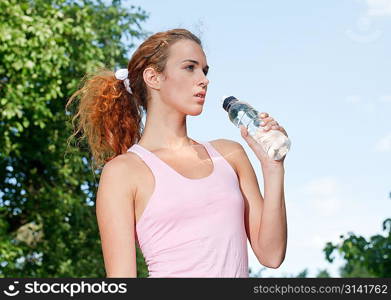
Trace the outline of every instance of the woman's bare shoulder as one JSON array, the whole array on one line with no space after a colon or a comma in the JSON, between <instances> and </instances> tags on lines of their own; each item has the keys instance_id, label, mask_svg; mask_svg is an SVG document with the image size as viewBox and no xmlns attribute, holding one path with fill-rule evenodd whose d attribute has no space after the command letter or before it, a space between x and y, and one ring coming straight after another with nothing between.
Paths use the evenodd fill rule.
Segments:
<instances>
[{"instance_id":1,"label":"woman's bare shoulder","mask_svg":"<svg viewBox=\"0 0 391 300\"><path fill-rule=\"evenodd\" d=\"M217 150L219 150L220 153L229 154L233 151L242 150L243 148L243 146L238 142L232 140L226 139L216 139L208 142Z\"/></svg>"},{"instance_id":2,"label":"woman's bare shoulder","mask_svg":"<svg viewBox=\"0 0 391 300\"><path fill-rule=\"evenodd\" d=\"M139 156L132 152L126 152L115 157L105 164L102 173L105 172L110 174L110 176L116 176L117 180L123 183L124 187L128 186L131 190L132 195L136 192L138 184L138 180L140 176L144 171L144 167Z\"/></svg>"},{"instance_id":3,"label":"woman's bare shoulder","mask_svg":"<svg viewBox=\"0 0 391 300\"><path fill-rule=\"evenodd\" d=\"M139 156L133 152L128 152L124 153L117 156L105 164L104 168L108 168L121 170L124 171L129 174L130 175L139 170L141 165ZM132 172L127 172L125 171L130 171Z\"/></svg>"}]
</instances>

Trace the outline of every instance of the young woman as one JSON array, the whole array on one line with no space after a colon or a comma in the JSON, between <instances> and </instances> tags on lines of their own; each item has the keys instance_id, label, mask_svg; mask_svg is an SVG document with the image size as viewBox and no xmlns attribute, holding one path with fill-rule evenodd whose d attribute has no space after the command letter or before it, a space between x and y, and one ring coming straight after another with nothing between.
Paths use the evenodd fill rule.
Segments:
<instances>
[{"instance_id":1,"label":"young woman","mask_svg":"<svg viewBox=\"0 0 391 300\"><path fill-rule=\"evenodd\" d=\"M284 160L278 161L271 160L242 126L241 135L259 159L264 176L265 198L260 193L256 175L244 149L240 143L225 139L219 139L208 142L195 141L187 135L186 117L199 115L202 111L209 82L207 78L208 68L206 57L199 39L186 29L174 29L152 35L142 43L134 53L126 68L115 72L106 69L88 78L82 88L70 98L80 96L78 116L80 120L78 129L83 131L87 137L96 163L103 166L97 194L96 209L107 277L137 277L135 243L141 248L147 264L150 277L248 277L247 238L260 263L267 267L278 268L286 256L287 230L284 191ZM263 113L264 130L277 129L287 135L284 129L267 113ZM145 129L141 121L144 110L146 114Z\"/></svg>"}]
</instances>

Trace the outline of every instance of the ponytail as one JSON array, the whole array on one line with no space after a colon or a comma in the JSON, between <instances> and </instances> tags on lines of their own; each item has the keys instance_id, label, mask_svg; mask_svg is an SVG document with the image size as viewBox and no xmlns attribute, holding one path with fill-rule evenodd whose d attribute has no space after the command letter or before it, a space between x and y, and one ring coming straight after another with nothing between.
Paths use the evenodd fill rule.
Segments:
<instances>
[{"instance_id":1,"label":"ponytail","mask_svg":"<svg viewBox=\"0 0 391 300\"><path fill-rule=\"evenodd\" d=\"M95 161L94 166L100 169L107 162L118 155L126 152L129 146L135 143L140 139L142 126L142 111L139 110L135 102L135 97L127 91L123 80L116 78L114 72L104 67L93 73L87 73L83 78L81 84L81 88L70 97L66 105L66 108L77 99L80 99L76 114L72 119L72 124L76 129L69 139L69 140L80 133L80 140L86 138Z\"/></svg>"}]
</instances>

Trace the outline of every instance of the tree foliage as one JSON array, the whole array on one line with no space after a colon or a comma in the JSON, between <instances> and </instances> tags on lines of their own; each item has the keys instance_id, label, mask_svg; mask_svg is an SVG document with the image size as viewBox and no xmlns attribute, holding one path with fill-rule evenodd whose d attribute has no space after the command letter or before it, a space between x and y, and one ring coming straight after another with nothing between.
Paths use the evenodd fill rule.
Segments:
<instances>
[{"instance_id":1,"label":"tree foliage","mask_svg":"<svg viewBox=\"0 0 391 300\"><path fill-rule=\"evenodd\" d=\"M383 221L382 227L385 232L385 236L379 234L372 236L367 240L363 237L350 232L349 232L347 237L340 235L341 243L335 245L330 242L328 242L323 250L328 261L333 263L334 257L332 257L334 252L338 252L346 262L344 266L340 269L341 277L391 277L391 218L388 218Z\"/></svg>"},{"instance_id":2,"label":"tree foliage","mask_svg":"<svg viewBox=\"0 0 391 300\"><path fill-rule=\"evenodd\" d=\"M84 74L103 66L114 68L126 66L135 40L147 36L148 32L143 31L140 24L149 16L140 7L123 7L121 0L113 0L110 4L100 0L91 1L87 0L74 1L68 0L1 0L0 6L0 198L0 277L105 277L101 247L95 212L95 199L99 174L92 172L89 151L85 144L67 148L67 139L72 133L69 112L65 111L65 102L75 90ZM138 249L139 275L146 276L145 265Z\"/></svg>"}]
</instances>

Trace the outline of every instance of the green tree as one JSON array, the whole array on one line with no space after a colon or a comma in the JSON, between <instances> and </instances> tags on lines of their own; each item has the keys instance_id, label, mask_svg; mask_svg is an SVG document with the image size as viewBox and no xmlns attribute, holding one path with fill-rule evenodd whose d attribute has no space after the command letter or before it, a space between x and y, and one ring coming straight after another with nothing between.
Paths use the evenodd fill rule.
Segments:
<instances>
[{"instance_id":1,"label":"green tree","mask_svg":"<svg viewBox=\"0 0 391 300\"><path fill-rule=\"evenodd\" d=\"M300 272L297 276L293 276L296 278L307 278L308 273L308 269L306 267L304 270Z\"/></svg>"},{"instance_id":2,"label":"green tree","mask_svg":"<svg viewBox=\"0 0 391 300\"><path fill-rule=\"evenodd\" d=\"M92 172L87 144L67 147L67 140L72 132L69 113L65 111L66 101L75 90L84 74L103 66L114 68L126 66L135 40L146 37L149 33L143 31L140 25L148 16L141 8L132 6L124 8L120 0L114 0L109 4L99 0L51 0L1 0L0 6L0 198L0 277L105 277L101 247L95 212L95 201L99 172ZM139 277L146 276L145 263L137 248Z\"/></svg>"},{"instance_id":3,"label":"green tree","mask_svg":"<svg viewBox=\"0 0 391 300\"><path fill-rule=\"evenodd\" d=\"M391 218L387 218L383 223L382 227L386 234L385 236L378 234L370 237L368 241L363 237L350 232L349 232L347 237L341 236L341 243L335 245L330 242L328 242L323 250L327 260L331 263L335 258L331 256L335 251L339 253L347 263L340 269L340 277L391 277Z\"/></svg>"},{"instance_id":4,"label":"green tree","mask_svg":"<svg viewBox=\"0 0 391 300\"><path fill-rule=\"evenodd\" d=\"M322 270L318 270L318 275L317 273L316 278L329 278L331 277L328 271L326 270L328 269L324 269Z\"/></svg>"},{"instance_id":5,"label":"green tree","mask_svg":"<svg viewBox=\"0 0 391 300\"><path fill-rule=\"evenodd\" d=\"M251 267L249 267L249 277L252 278L261 278L262 276L262 272L266 270L268 268L264 267L263 267L256 272L253 271Z\"/></svg>"},{"instance_id":6,"label":"green tree","mask_svg":"<svg viewBox=\"0 0 391 300\"><path fill-rule=\"evenodd\" d=\"M287 276L290 278L308 278L308 268L305 268L304 270L300 272L296 275ZM318 270L318 274L314 277L317 278L329 278L330 276L327 270L325 269L321 270Z\"/></svg>"}]
</instances>

